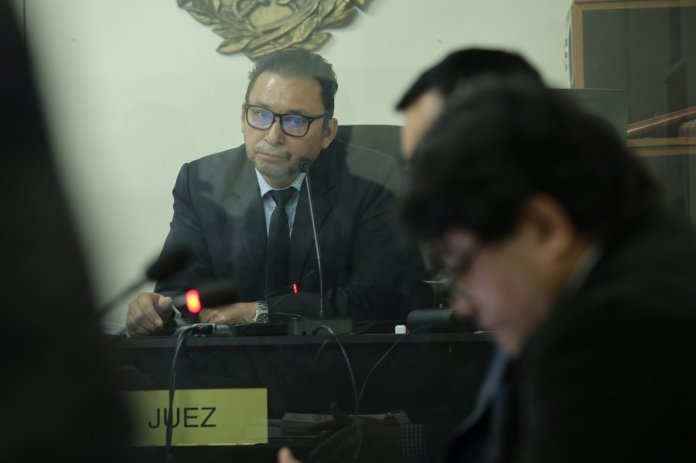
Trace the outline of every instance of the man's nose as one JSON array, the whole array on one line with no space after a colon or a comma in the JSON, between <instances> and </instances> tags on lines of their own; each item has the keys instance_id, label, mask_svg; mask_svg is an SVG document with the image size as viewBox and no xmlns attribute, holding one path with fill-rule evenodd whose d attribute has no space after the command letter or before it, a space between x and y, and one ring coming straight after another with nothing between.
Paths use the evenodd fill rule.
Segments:
<instances>
[{"instance_id":1,"label":"man's nose","mask_svg":"<svg viewBox=\"0 0 696 463\"><path fill-rule=\"evenodd\" d=\"M284 142L284 133L282 132L281 125L280 121L278 117L274 117L274 120L271 126L267 131L265 137L268 142L272 144L278 144Z\"/></svg>"}]
</instances>

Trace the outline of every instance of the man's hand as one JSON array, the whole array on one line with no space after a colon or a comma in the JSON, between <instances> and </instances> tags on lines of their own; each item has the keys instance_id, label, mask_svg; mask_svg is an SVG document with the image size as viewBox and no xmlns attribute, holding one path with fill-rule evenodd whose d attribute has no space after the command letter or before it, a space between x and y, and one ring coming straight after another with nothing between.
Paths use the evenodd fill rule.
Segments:
<instances>
[{"instance_id":1,"label":"man's hand","mask_svg":"<svg viewBox=\"0 0 696 463\"><path fill-rule=\"evenodd\" d=\"M400 438L400 430L398 424L392 420L380 420L364 417L357 418L349 416L332 403L331 408L333 420L313 426L311 430L325 432L319 437L322 441L308 456L308 461L312 463L357 462L376 462L385 463L398 462L402 461Z\"/></svg>"},{"instance_id":2,"label":"man's hand","mask_svg":"<svg viewBox=\"0 0 696 463\"><path fill-rule=\"evenodd\" d=\"M258 305L256 302L248 302L244 303L239 303L213 308L201 310L199 317L201 323L239 324L252 323L254 319Z\"/></svg>"},{"instance_id":3,"label":"man's hand","mask_svg":"<svg viewBox=\"0 0 696 463\"><path fill-rule=\"evenodd\" d=\"M295 459L291 452L287 447L284 447L279 450L278 455L278 463L303 463L296 459Z\"/></svg>"},{"instance_id":4,"label":"man's hand","mask_svg":"<svg viewBox=\"0 0 696 463\"><path fill-rule=\"evenodd\" d=\"M155 293L145 292L139 294L129 303L126 323L129 333L134 336L140 336L152 334L162 330L167 322L173 314L171 307L172 298ZM162 315L156 310L158 306Z\"/></svg>"}]
</instances>

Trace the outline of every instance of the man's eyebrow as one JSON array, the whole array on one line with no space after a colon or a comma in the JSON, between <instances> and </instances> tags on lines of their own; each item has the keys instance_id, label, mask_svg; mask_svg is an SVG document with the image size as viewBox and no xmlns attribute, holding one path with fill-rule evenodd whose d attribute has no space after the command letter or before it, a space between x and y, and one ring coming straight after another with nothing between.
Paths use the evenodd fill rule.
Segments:
<instances>
[{"instance_id":1,"label":"man's eyebrow","mask_svg":"<svg viewBox=\"0 0 696 463\"><path fill-rule=\"evenodd\" d=\"M312 114L311 112L302 110L290 110L287 112L283 114L290 114L305 115Z\"/></svg>"},{"instance_id":2,"label":"man's eyebrow","mask_svg":"<svg viewBox=\"0 0 696 463\"><path fill-rule=\"evenodd\" d=\"M309 111L302 110L298 109L291 109L285 112L280 113L275 111L271 108L264 104L260 103L256 103L249 101L247 104L251 106L256 106L261 107L275 113L280 114L286 114L301 115L305 116L307 115L311 115L313 114Z\"/></svg>"}]
</instances>

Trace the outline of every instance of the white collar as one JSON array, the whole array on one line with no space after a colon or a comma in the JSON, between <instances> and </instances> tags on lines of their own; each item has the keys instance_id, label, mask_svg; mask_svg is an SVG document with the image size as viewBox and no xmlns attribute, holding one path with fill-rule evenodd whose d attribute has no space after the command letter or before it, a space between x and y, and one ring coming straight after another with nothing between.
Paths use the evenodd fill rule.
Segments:
<instances>
[{"instance_id":1,"label":"white collar","mask_svg":"<svg viewBox=\"0 0 696 463\"><path fill-rule=\"evenodd\" d=\"M256 168L255 171L260 189L261 197L263 197L270 191L276 189L269 185L259 171ZM302 172L297 175L297 176L293 182L287 187L281 189L294 188L299 191L301 190L301 186L306 174Z\"/></svg>"}]
</instances>

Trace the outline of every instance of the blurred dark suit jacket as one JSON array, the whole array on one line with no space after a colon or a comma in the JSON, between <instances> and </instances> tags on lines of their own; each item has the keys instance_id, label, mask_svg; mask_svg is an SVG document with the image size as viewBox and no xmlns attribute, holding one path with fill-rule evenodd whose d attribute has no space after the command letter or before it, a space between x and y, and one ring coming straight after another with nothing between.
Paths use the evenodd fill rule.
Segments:
<instances>
[{"instance_id":1,"label":"blurred dark suit jacket","mask_svg":"<svg viewBox=\"0 0 696 463\"><path fill-rule=\"evenodd\" d=\"M696 438L696 306L696 239L690 226L657 212L646 215L643 221L605 244L602 256L578 291L560 301L543 324L533 334L516 363L510 389L498 393L504 404L504 419L492 439L488 461L525 463L578 462L661 462L682 461L684 455L693 454L692 446ZM467 429L460 429L448 454L448 461L468 461L458 445L475 435Z\"/></svg>"}]
</instances>

